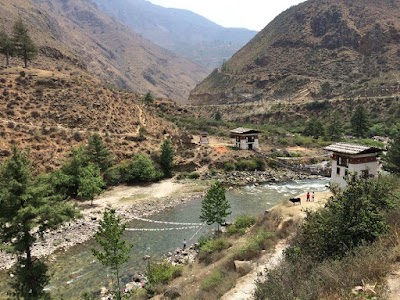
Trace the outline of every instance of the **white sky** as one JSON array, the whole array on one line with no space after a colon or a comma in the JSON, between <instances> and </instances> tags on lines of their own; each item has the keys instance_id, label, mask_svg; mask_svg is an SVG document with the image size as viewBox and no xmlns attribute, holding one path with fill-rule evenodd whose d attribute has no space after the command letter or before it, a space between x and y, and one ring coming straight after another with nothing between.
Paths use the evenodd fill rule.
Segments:
<instances>
[{"instance_id":1,"label":"white sky","mask_svg":"<svg viewBox=\"0 0 400 300\"><path fill-rule=\"evenodd\" d=\"M261 30L280 13L288 8L306 0L147 0L155 4L166 7L187 9L199 14L216 23L225 27L239 27L257 30Z\"/></svg>"}]
</instances>

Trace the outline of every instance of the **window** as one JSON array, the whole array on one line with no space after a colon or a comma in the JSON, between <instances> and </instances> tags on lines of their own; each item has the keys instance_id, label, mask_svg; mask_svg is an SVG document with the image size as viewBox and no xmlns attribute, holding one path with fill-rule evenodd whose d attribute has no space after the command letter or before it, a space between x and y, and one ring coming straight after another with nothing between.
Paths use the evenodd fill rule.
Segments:
<instances>
[{"instance_id":1,"label":"window","mask_svg":"<svg viewBox=\"0 0 400 300\"><path fill-rule=\"evenodd\" d=\"M369 171L367 170L362 170L361 173L361 177L364 178L368 178L369 176Z\"/></svg>"},{"instance_id":2,"label":"window","mask_svg":"<svg viewBox=\"0 0 400 300\"><path fill-rule=\"evenodd\" d=\"M337 167L336 174L339 175L340 175L340 169L341 168Z\"/></svg>"}]
</instances>

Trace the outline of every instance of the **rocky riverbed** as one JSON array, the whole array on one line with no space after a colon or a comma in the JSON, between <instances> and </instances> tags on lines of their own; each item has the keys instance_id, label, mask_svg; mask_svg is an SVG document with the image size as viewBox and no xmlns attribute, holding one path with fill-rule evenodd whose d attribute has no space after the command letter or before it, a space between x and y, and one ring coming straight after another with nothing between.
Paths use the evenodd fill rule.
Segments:
<instances>
[{"instance_id":1,"label":"rocky riverbed","mask_svg":"<svg viewBox=\"0 0 400 300\"><path fill-rule=\"evenodd\" d=\"M202 179L213 179L218 180L227 186L242 186L250 184L270 182L282 182L291 180L295 180L310 179L319 178L320 176L303 173L296 172L289 170L278 170L270 169L266 171L246 171L238 172L240 171L228 172L221 172L207 173L203 175Z\"/></svg>"},{"instance_id":2,"label":"rocky riverbed","mask_svg":"<svg viewBox=\"0 0 400 300\"><path fill-rule=\"evenodd\" d=\"M88 213L83 212L83 217L66 223L62 225L56 230L47 230L42 237L37 240L32 249L32 254L37 257L41 257L46 256L56 251L65 251L72 246L83 243L91 238L94 234L102 217L104 209L100 207L91 209ZM140 202L125 206L121 206L116 209L117 213L123 218L124 222L130 221L137 217L145 217L195 199L199 199L204 195L202 193L182 198L169 197L145 200ZM15 257L5 252L0 252L0 269L8 269L15 263Z\"/></svg>"}]
</instances>

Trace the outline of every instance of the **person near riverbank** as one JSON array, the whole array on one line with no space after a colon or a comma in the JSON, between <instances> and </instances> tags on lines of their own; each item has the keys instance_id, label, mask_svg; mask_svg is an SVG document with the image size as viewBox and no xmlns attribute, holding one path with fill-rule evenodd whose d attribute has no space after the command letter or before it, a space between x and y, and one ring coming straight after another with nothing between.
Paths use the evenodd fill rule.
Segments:
<instances>
[{"instance_id":1,"label":"person near riverbank","mask_svg":"<svg viewBox=\"0 0 400 300\"><path fill-rule=\"evenodd\" d=\"M310 194L311 193L307 192L306 201L309 202L310 200Z\"/></svg>"},{"instance_id":2,"label":"person near riverbank","mask_svg":"<svg viewBox=\"0 0 400 300\"><path fill-rule=\"evenodd\" d=\"M313 203L315 200L315 193L313 190L311 200Z\"/></svg>"},{"instance_id":3,"label":"person near riverbank","mask_svg":"<svg viewBox=\"0 0 400 300\"><path fill-rule=\"evenodd\" d=\"M186 248L186 239L184 239L183 242L183 250L187 249Z\"/></svg>"}]
</instances>

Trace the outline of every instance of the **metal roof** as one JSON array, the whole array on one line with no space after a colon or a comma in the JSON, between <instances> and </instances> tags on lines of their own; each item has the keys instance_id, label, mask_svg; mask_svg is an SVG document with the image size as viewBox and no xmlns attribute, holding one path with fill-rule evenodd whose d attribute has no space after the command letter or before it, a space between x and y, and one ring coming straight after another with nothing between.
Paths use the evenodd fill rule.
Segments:
<instances>
[{"instance_id":1,"label":"metal roof","mask_svg":"<svg viewBox=\"0 0 400 300\"><path fill-rule=\"evenodd\" d=\"M357 144L343 143L336 143L331 145L324 148L326 150L338 153L349 154L353 155L358 154L366 154L384 151L382 149L375 147L366 146Z\"/></svg>"},{"instance_id":2,"label":"metal roof","mask_svg":"<svg viewBox=\"0 0 400 300\"><path fill-rule=\"evenodd\" d=\"M256 130L252 129L239 127L239 128L234 129L230 131L231 133L238 134L252 134L261 133L261 131Z\"/></svg>"}]
</instances>

